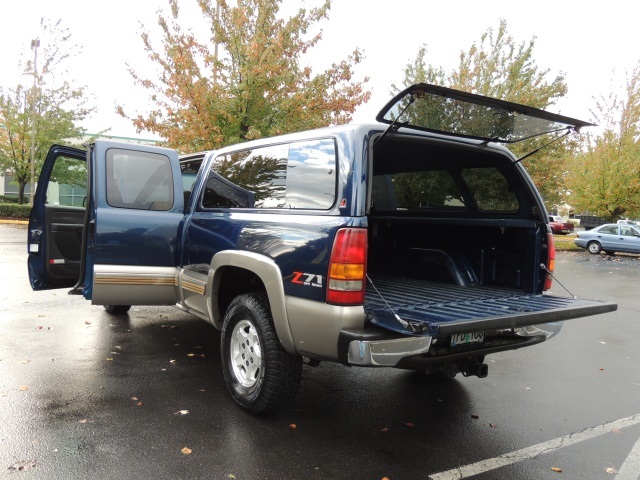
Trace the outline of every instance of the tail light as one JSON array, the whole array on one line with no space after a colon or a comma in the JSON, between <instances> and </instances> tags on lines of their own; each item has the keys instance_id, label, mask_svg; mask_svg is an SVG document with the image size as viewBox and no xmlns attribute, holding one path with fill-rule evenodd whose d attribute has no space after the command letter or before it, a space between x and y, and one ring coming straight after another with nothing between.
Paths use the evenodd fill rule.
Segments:
<instances>
[{"instance_id":1,"label":"tail light","mask_svg":"<svg viewBox=\"0 0 640 480\"><path fill-rule=\"evenodd\" d=\"M344 228L337 231L330 258L326 299L327 303L339 305L363 305L366 283L367 235L367 230L360 228Z\"/></svg>"},{"instance_id":2,"label":"tail light","mask_svg":"<svg viewBox=\"0 0 640 480\"><path fill-rule=\"evenodd\" d=\"M555 248L555 243L554 238L552 233L547 233L547 245L548 255L546 267L545 279L544 283L543 290L550 290L552 282L552 278L551 274L555 268L555 259L556 255Z\"/></svg>"}]
</instances>

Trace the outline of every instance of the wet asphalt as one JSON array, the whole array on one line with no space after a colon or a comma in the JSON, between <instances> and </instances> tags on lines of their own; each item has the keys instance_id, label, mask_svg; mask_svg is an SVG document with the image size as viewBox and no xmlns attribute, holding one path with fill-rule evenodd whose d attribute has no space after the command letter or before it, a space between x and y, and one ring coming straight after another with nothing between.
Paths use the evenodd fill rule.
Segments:
<instances>
[{"instance_id":1,"label":"wet asphalt","mask_svg":"<svg viewBox=\"0 0 640 480\"><path fill-rule=\"evenodd\" d=\"M487 357L489 377L433 381L411 372L388 369L363 369L325 363L316 368L305 366L300 391L293 406L271 415L255 417L237 408L225 390L219 360L219 334L213 327L172 307L133 307L127 316L109 316L104 310L62 290L31 292L26 271L26 227L0 224L0 478L21 479L377 479L428 479L433 475L640 414L640 256L595 256L582 252L558 252L556 272L559 281L578 297L618 302L618 312L567 321L559 335L543 344ZM640 435L640 422L564 448L551 449L509 465L476 474L473 479L608 479L630 459ZM566 295L556 281L552 293Z\"/></svg>"}]
</instances>

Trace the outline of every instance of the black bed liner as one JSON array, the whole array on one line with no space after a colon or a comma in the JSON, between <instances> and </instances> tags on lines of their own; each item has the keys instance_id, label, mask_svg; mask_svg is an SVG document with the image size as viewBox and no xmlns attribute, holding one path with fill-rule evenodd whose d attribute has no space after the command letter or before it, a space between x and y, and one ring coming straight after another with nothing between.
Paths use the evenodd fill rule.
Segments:
<instances>
[{"instance_id":1,"label":"black bed liner","mask_svg":"<svg viewBox=\"0 0 640 480\"><path fill-rule=\"evenodd\" d=\"M375 324L394 331L410 334L438 336L513 328L565 320L614 311L617 307L616 303L603 302L548 295L526 294L522 291L478 285L466 286L439 283L390 275L371 275L367 287L364 307L369 320ZM394 317L394 312L406 323L420 326L420 333L404 325Z\"/></svg>"}]
</instances>

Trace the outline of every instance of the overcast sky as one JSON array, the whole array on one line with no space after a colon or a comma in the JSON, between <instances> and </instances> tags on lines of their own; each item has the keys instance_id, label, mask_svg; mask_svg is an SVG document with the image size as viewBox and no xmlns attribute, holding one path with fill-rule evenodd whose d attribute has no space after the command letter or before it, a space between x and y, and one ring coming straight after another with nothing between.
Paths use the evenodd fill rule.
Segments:
<instances>
[{"instance_id":1,"label":"overcast sky","mask_svg":"<svg viewBox=\"0 0 640 480\"><path fill-rule=\"evenodd\" d=\"M540 0L529 2L509 0L462 1L396 0L392 2L376 2L369 0L334 0L328 21L323 22L324 38L308 59L308 64L318 73L334 61L344 60L356 46L365 51L365 61L357 67L356 74L370 77L371 101L356 112L355 121L373 120L378 109L388 101L391 82L401 85L405 65L414 60L420 46L426 43L428 50L427 61L448 71L456 67L460 51L468 49L489 27L498 28L500 17L507 21L508 31L518 43L537 37L534 58L540 68L548 68L553 75L564 72L569 89L567 98L552 111L590 121L590 110L594 105L593 98L624 86L626 72L631 72L640 59L640 47L635 2L611 0L607 2ZM40 35L40 17L61 21L72 32L72 42L82 47L82 54L66 65L76 85L85 85L99 111L83 125L90 133L109 128L115 136L152 138L148 131L137 134L131 123L115 114L115 106L121 103L130 114L143 113L152 107L145 91L134 85L125 63L133 64L138 72L151 71L152 67L145 56L140 38L141 24L154 29L157 9L167 10L167 0L113 0L99 3L76 0L31 0L12 3L10 9L5 9L0 20L0 86L8 88L19 82L30 86L30 80L18 77L18 59L21 53L31 59L30 41ZM196 0L180 0L183 30L201 21L194 6ZM282 0L286 8L317 5L319 1Z\"/></svg>"}]
</instances>

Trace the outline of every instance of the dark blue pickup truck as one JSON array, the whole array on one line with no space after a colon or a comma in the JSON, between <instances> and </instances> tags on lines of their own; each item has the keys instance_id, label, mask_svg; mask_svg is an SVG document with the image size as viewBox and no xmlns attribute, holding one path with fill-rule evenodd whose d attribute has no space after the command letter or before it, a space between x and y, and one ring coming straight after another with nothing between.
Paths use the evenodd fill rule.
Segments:
<instances>
[{"instance_id":1,"label":"dark blue pickup truck","mask_svg":"<svg viewBox=\"0 0 640 480\"><path fill-rule=\"evenodd\" d=\"M571 132L589 124L524 106L420 83L400 93L381 110L376 123L332 127L228 146L215 151L182 155L168 148L98 140L82 149L53 145L41 172L29 225L28 266L33 290L65 287L115 314L126 314L131 305L175 305L213 324L221 333L221 355L227 387L237 403L254 413L272 410L294 398L304 365L327 361L356 366L387 366L449 376L487 376L486 354L538 344L559 332L563 320L616 310L615 304L549 295L555 252L544 203L521 163L499 142L508 143L539 134Z\"/></svg>"}]
</instances>

